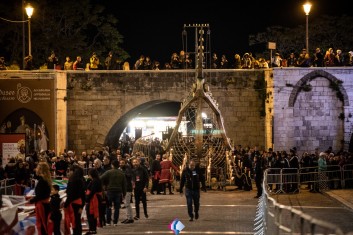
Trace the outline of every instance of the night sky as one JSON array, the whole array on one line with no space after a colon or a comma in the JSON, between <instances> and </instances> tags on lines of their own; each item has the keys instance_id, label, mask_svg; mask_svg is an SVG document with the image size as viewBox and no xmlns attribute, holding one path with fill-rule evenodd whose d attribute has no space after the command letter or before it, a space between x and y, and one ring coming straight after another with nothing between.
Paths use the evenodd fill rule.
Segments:
<instances>
[{"instance_id":1,"label":"night sky","mask_svg":"<svg viewBox=\"0 0 353 235\"><path fill-rule=\"evenodd\" d=\"M183 49L182 33L184 24L203 23L209 23L211 32L210 37L210 43L211 51L219 54L225 54L234 55L236 52L242 54L251 50L248 45L248 35L265 31L266 27L277 25L292 27L299 25L305 25L305 14L302 6L305 1L291 0L251 1L247 0L243 1L195 1L191 0L167 1L161 4L154 1L126 1L113 4L111 0L101 0L99 2L107 7L112 14L114 14L119 21L118 26L118 30L125 38L122 47L132 56L131 61L134 61L142 54L150 56L152 60L166 61L170 61L170 55L174 52L178 52ZM351 9L348 5L350 1L338 0L334 1L330 0L316 0L311 2L313 6L309 18L309 24L312 19L319 15L353 15ZM194 42L188 39L188 50L194 49ZM187 31L188 37L194 38L195 32L190 29Z\"/></svg>"}]
</instances>

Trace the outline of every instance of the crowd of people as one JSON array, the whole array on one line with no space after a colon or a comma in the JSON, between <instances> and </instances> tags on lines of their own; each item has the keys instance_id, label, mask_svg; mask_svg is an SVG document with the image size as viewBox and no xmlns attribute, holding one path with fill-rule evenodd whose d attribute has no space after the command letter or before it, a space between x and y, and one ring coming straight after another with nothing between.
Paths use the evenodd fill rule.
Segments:
<instances>
[{"instance_id":1,"label":"crowd of people","mask_svg":"<svg viewBox=\"0 0 353 235\"><path fill-rule=\"evenodd\" d=\"M257 148L244 148L237 146L234 151L234 170L235 183L239 189L250 190L245 188L247 186L248 178L238 172L245 172L245 175L251 174L257 189L257 194L255 198L262 196L262 188L264 170L269 169L269 174L274 175L268 186L269 191L277 192L281 189L283 193L299 193L299 182L305 182L307 189L311 192L320 192L328 189L343 188L340 168L347 167L345 174L346 179L344 188L353 188L353 182L353 153L346 151L340 151L334 152L331 146L321 152L317 147L313 153L305 152L299 155L295 146L288 151L275 151L271 148L266 151L258 151ZM319 177L324 177L321 173L329 170L329 174L324 179ZM283 178L279 177L281 170Z\"/></svg>"},{"instance_id":2,"label":"crowd of people","mask_svg":"<svg viewBox=\"0 0 353 235\"><path fill-rule=\"evenodd\" d=\"M35 202L37 222L37 228L40 234L60 234L58 225L63 219L66 231L72 229L73 234L82 234L82 226L81 221L82 211L86 210L87 219L89 227L87 234L97 234L97 227L115 226L119 223L120 215L120 210L126 209L126 218L120 221L124 224L133 223L141 219L140 206L141 203L145 219L149 218L147 202L147 193L153 194L174 194L175 188L175 180L180 182L179 193L185 193L188 214L191 221L199 218L200 200L200 190L206 191L205 174L195 160L189 159L186 169L179 169L169 157L169 154L156 152L154 156L146 156L141 152L134 153L124 152L120 149L112 150L104 146L101 151L84 152L77 154L70 150L56 156L55 152L48 150L39 154L29 155L24 158L11 158L4 168L0 167L0 180L9 179L8 183L15 186L15 194L24 195L31 189L35 191L34 197L30 199L31 204ZM293 169L308 169L313 166L320 172L325 171L331 165L343 166L353 164L353 154L344 151L334 152L331 147L324 151L317 150L313 153L306 152L299 156L295 147L287 151L259 150L255 147L244 147L237 145L231 153L231 160L234 171L234 183L238 190L252 190L252 182L255 182L257 191L255 198L262 197L262 183L265 169L287 169L289 175ZM61 202L58 185L53 184L53 178L60 179L67 178L66 199ZM298 182L285 183L283 189L288 193L298 192ZM322 190L321 186L313 182L308 184L308 189L313 192ZM278 190L279 182L273 182L268 185L269 190ZM131 202L135 202L135 214L132 209ZM353 187L348 181L344 187ZM61 216L60 210L64 210L64 217ZM337 187L333 185L325 185L329 187ZM33 179L38 183L33 185Z\"/></svg>"},{"instance_id":3,"label":"crowd of people","mask_svg":"<svg viewBox=\"0 0 353 235\"><path fill-rule=\"evenodd\" d=\"M256 58L250 51L243 54L235 53L233 58L227 58L226 54L219 55L214 52L210 59L204 58L204 68L219 69L257 69L273 67L322 67L345 66L353 66L353 51L345 52L340 49L329 48L326 50L317 47L313 53L308 52L304 49L298 53L293 51L289 55L285 55L275 52L273 57L269 60L262 57ZM65 61L60 60L53 50L49 57L42 64L39 68L35 68L32 55L24 57L25 65L24 70L43 69L72 70L158 70L181 69L190 69L195 68L195 61L189 53L182 50L178 53L174 51L168 61L162 62L157 59L152 59L150 56L141 54L135 62L130 64L127 60L123 61L111 50L103 61L95 51L91 55L85 62L79 54L73 61L71 56L65 56ZM4 57L0 57L0 70L4 70L8 69L15 70L21 69L16 61L9 65L6 64Z\"/></svg>"},{"instance_id":4,"label":"crowd of people","mask_svg":"<svg viewBox=\"0 0 353 235\"><path fill-rule=\"evenodd\" d=\"M152 190L149 184L151 177L151 168L143 153L138 152L133 155L128 153L122 154L121 149L110 151L108 147L104 147L102 151L93 151L89 154L82 152L80 156L71 151L66 151L58 156L52 151L48 150L39 154L29 155L24 158L11 158L4 168L0 167L0 180L8 179L7 185L13 185L16 190L15 194L24 195L34 189L34 197L30 199L30 203L34 203L36 209L37 227L39 234L59 234L58 225L64 220L66 232L72 228L73 234L82 234L81 216L85 208L89 227L87 234L97 234L97 227L116 226L119 222L121 208L126 208L126 218L120 222L124 224L132 223L140 219L140 204L142 204L144 218L149 218L147 207L147 192ZM174 175L169 168L173 168L176 175L179 170L169 159L169 153L163 153L163 161L153 163L160 163L154 171L156 175L157 184L156 189L158 194L163 194L163 190L169 189L169 194L173 194L171 185L174 179ZM53 184L53 179L68 179L65 202L58 201L58 185ZM135 212L133 217L131 202L135 202ZM64 219L57 213L61 208L64 212ZM161 154L157 153L160 159Z\"/></svg>"}]
</instances>

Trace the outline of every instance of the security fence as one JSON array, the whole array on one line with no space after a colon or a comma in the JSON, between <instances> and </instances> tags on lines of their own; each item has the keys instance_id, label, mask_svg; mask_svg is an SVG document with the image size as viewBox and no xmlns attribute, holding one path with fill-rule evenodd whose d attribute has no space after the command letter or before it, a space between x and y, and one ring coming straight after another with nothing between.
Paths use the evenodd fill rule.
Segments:
<instances>
[{"instance_id":1,"label":"security fence","mask_svg":"<svg viewBox=\"0 0 353 235\"><path fill-rule=\"evenodd\" d=\"M259 199L254 226L255 235L265 235L269 234L273 235L288 234L329 234L344 235L341 229L330 222L319 220L305 213L290 206L282 205L272 198L271 194L300 192L301 188L306 185L306 188L315 191L321 191L340 188L352 188L353 184L353 165L346 165L342 166L336 165L328 165L326 170L320 171L317 167L299 168L301 169L291 168L272 168L266 169L264 173L263 190L263 194Z\"/></svg>"},{"instance_id":2,"label":"security fence","mask_svg":"<svg viewBox=\"0 0 353 235\"><path fill-rule=\"evenodd\" d=\"M9 179L0 180L0 187L1 195L10 195L14 194L15 190L15 178L7 178Z\"/></svg>"},{"instance_id":3,"label":"security fence","mask_svg":"<svg viewBox=\"0 0 353 235\"><path fill-rule=\"evenodd\" d=\"M267 190L264 190L262 195L259 199L258 207L257 208L254 227L255 235L270 235L291 234L312 235L316 234L331 235L344 235L341 229L335 225L330 223L326 221L319 220L305 213L290 206L286 206L279 203L273 198L268 194Z\"/></svg>"},{"instance_id":4,"label":"security fence","mask_svg":"<svg viewBox=\"0 0 353 235\"><path fill-rule=\"evenodd\" d=\"M292 193L299 192L302 187L306 185L306 189L313 191L325 191L330 189L347 188L353 188L353 164L339 166L341 165L328 165L326 169L319 171L318 167L289 168L270 168L266 170L266 177L268 189L270 193Z\"/></svg>"}]
</instances>

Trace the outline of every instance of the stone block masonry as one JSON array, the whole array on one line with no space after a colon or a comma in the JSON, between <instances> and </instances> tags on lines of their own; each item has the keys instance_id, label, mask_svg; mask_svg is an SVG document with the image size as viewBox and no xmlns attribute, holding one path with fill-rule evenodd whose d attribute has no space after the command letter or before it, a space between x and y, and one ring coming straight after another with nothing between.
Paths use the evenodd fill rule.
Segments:
<instances>
[{"instance_id":1,"label":"stone block masonry","mask_svg":"<svg viewBox=\"0 0 353 235\"><path fill-rule=\"evenodd\" d=\"M68 149L83 151L93 149L98 146L104 146L107 141L106 137L116 123L123 119L136 108L153 102L170 101L182 102L190 92L195 79L195 73L191 70L172 70L168 71L121 71L107 72L103 71L75 72L67 72L68 88ZM266 144L265 137L265 119L260 113L262 103L259 99L259 95L254 89L254 82L258 79L264 77L265 70L205 70L204 76L213 96L218 102L224 121L227 135L236 145L251 146L256 145L264 148ZM95 133L89 136L84 136L84 133ZM85 120L81 124L75 120ZM78 136L84 138L79 141ZM132 114L129 119L135 118ZM116 141L119 137L117 132Z\"/></svg>"}]
</instances>

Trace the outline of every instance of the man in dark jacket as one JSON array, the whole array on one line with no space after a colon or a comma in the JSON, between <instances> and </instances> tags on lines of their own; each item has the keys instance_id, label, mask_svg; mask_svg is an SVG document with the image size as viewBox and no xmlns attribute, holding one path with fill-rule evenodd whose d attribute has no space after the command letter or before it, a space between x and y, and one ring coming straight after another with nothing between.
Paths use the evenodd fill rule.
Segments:
<instances>
[{"instance_id":1,"label":"man in dark jacket","mask_svg":"<svg viewBox=\"0 0 353 235\"><path fill-rule=\"evenodd\" d=\"M132 188L133 190L132 181L133 173L130 165L128 164L127 163L126 159L121 159L119 168L120 169L122 170L125 176L127 184L126 190L126 194L124 204L126 208L126 211L127 219L121 222L125 224L129 223L133 223L134 221L132 214L132 208L131 204L132 194Z\"/></svg>"},{"instance_id":2,"label":"man in dark jacket","mask_svg":"<svg viewBox=\"0 0 353 235\"><path fill-rule=\"evenodd\" d=\"M154 160L153 159L151 169L152 183L151 194L154 194L154 190L155 192L156 190L157 194L161 194L160 191L161 191L159 186L159 182L161 173L161 156L160 154L156 154L156 156Z\"/></svg>"},{"instance_id":3,"label":"man in dark jacket","mask_svg":"<svg viewBox=\"0 0 353 235\"><path fill-rule=\"evenodd\" d=\"M114 203L114 216L113 220L114 226L117 226L117 224L119 217L120 203L121 205L122 198L124 198L126 194L126 179L124 173L119 169L119 163L117 160L113 160L112 165L113 169L107 171L101 175L102 184L106 186L108 203L107 212L107 226L111 225L111 220L112 206Z\"/></svg>"},{"instance_id":4,"label":"man in dark jacket","mask_svg":"<svg viewBox=\"0 0 353 235\"><path fill-rule=\"evenodd\" d=\"M200 168L196 167L196 164L194 160L190 160L189 165L188 167L184 169L181 176L180 189L180 193L182 196L184 185L185 187L185 196L186 196L188 212L190 219L189 221L193 221L194 217L193 210L194 208L195 215L195 219L199 219L200 197L200 183L201 185L201 189L206 193L205 179L203 174L201 173ZM194 203L194 207L193 209L193 205Z\"/></svg>"},{"instance_id":5,"label":"man in dark jacket","mask_svg":"<svg viewBox=\"0 0 353 235\"><path fill-rule=\"evenodd\" d=\"M254 175L257 191L257 195L253 198L258 198L262 196L262 190L263 172L263 164L261 156L255 155L254 160Z\"/></svg>"},{"instance_id":6,"label":"man in dark jacket","mask_svg":"<svg viewBox=\"0 0 353 235\"><path fill-rule=\"evenodd\" d=\"M136 158L134 158L132 162L133 164L133 181L135 186L134 189L134 193L135 205L136 215L133 219L138 220L140 217L140 210L139 205L141 200L142 201L144 212L145 218L148 218L147 207L147 202L146 193L148 189L149 183L149 177L148 172L145 167L141 166L140 163L140 159Z\"/></svg>"}]
</instances>

